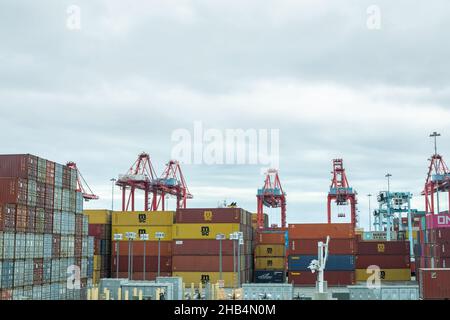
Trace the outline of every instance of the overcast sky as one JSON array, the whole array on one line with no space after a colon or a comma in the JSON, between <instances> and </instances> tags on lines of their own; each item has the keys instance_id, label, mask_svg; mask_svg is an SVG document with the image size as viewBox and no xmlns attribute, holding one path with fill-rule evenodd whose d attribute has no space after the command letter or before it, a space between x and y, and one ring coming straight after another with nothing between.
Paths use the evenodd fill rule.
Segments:
<instances>
[{"instance_id":1,"label":"overcast sky","mask_svg":"<svg viewBox=\"0 0 450 320\"><path fill-rule=\"evenodd\" d=\"M288 200L288 222L324 222L326 218L326 197L330 183L332 158L343 157L350 185L357 190L362 226L368 226L368 193L375 194L386 187L385 173L392 173L392 189L414 192L414 206L422 210L424 201L420 194L426 177L427 161L433 150L430 132L440 131L439 151L450 159L450 69L449 56L450 4L448 0L422 1L355 1L290 0L202 1L42 0L38 1L2 0L0 4L0 120L2 153L30 153L62 163L71 160L76 161L84 176L101 200L87 204L87 208L109 208L111 201L111 178L126 172L141 151L150 153L157 173L162 172L175 144L171 139L174 130L183 128L193 132L194 121L201 121L205 129L280 130L280 175ZM235 201L247 210L256 211L256 189L262 185L261 165L185 165L183 170L194 199L189 202L190 207L215 207L220 200ZM368 28L374 12L367 9L374 4L380 11L380 29ZM73 29L73 11L67 11L70 4L80 7L81 29ZM268 210L274 223L279 221L278 210ZM116 188L116 207L121 202Z\"/></svg>"}]
</instances>

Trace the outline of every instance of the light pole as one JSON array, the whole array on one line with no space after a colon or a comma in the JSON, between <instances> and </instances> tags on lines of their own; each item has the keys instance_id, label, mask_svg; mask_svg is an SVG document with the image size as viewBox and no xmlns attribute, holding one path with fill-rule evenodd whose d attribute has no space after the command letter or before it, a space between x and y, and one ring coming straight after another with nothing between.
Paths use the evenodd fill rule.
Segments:
<instances>
[{"instance_id":1,"label":"light pole","mask_svg":"<svg viewBox=\"0 0 450 320\"><path fill-rule=\"evenodd\" d=\"M161 239L165 238L165 233L163 232L156 232L154 237L158 239L158 270L157 275L159 278L160 274L160 245Z\"/></svg>"},{"instance_id":2,"label":"light pole","mask_svg":"<svg viewBox=\"0 0 450 320\"><path fill-rule=\"evenodd\" d=\"M132 232L128 232L126 233L126 237L128 240L128 279L131 280L132 280L133 267L132 248L132 239L133 241L136 237L136 233Z\"/></svg>"},{"instance_id":3,"label":"light pole","mask_svg":"<svg viewBox=\"0 0 450 320\"><path fill-rule=\"evenodd\" d=\"M368 195L369 205L369 231L373 231L370 229L372 229L371 216L371 200L372 194L368 194L367 197Z\"/></svg>"},{"instance_id":4,"label":"light pole","mask_svg":"<svg viewBox=\"0 0 450 320\"><path fill-rule=\"evenodd\" d=\"M390 207L390 177L392 177L393 176L389 173L388 173L384 176L386 177L388 182L387 201L387 241L390 241L391 239L391 225L390 220L391 216Z\"/></svg>"},{"instance_id":5,"label":"light pole","mask_svg":"<svg viewBox=\"0 0 450 320\"><path fill-rule=\"evenodd\" d=\"M233 278L236 273L236 247L235 242L238 238L238 236L236 232L229 234L230 240L232 240L233 246ZM233 285L236 289L236 281L233 281Z\"/></svg>"},{"instance_id":6,"label":"light pole","mask_svg":"<svg viewBox=\"0 0 450 320\"><path fill-rule=\"evenodd\" d=\"M140 234L140 240L143 241L143 247L144 245L143 252L143 279L145 282L146 274L146 242L149 238L148 234Z\"/></svg>"},{"instance_id":7,"label":"light pole","mask_svg":"<svg viewBox=\"0 0 450 320\"><path fill-rule=\"evenodd\" d=\"M222 274L222 240L226 239L224 234L217 234L215 239L219 241L219 280L221 284L223 279Z\"/></svg>"},{"instance_id":8,"label":"light pole","mask_svg":"<svg viewBox=\"0 0 450 320\"><path fill-rule=\"evenodd\" d=\"M123 235L121 234L114 234L114 239L116 243L116 278L119 278L119 251L120 245L119 241L122 241L123 237Z\"/></svg>"},{"instance_id":9,"label":"light pole","mask_svg":"<svg viewBox=\"0 0 450 320\"><path fill-rule=\"evenodd\" d=\"M114 189L115 181L116 183L117 179L113 178L109 180L112 182L112 193L111 206L111 210L114 211Z\"/></svg>"},{"instance_id":10,"label":"light pole","mask_svg":"<svg viewBox=\"0 0 450 320\"><path fill-rule=\"evenodd\" d=\"M434 148L435 152L434 156L437 156L437 137L439 137L442 135L436 132L432 132L434 133L430 134L430 137L434 138ZM439 188L440 187L436 188L436 198L437 204L436 202L437 214L441 213L440 212L439 199ZM438 168L439 167L435 166L436 174L438 174ZM450 208L449 209L450 211Z\"/></svg>"},{"instance_id":11,"label":"light pole","mask_svg":"<svg viewBox=\"0 0 450 320\"><path fill-rule=\"evenodd\" d=\"M241 247L244 243L243 234L243 232L238 232L238 239L239 237L238 244L238 286L240 289L241 285L241 260L240 253Z\"/></svg>"}]
</instances>

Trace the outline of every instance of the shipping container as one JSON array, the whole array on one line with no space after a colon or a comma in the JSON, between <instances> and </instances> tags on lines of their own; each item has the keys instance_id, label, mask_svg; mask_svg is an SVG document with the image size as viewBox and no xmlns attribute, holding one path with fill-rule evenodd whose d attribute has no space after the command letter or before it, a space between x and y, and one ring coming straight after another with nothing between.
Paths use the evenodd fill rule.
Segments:
<instances>
[{"instance_id":1,"label":"shipping container","mask_svg":"<svg viewBox=\"0 0 450 320\"><path fill-rule=\"evenodd\" d=\"M27 227L27 222L28 211L26 206L22 205L17 205L16 208L15 212L16 219L15 224L15 228L16 232L26 232L28 228Z\"/></svg>"},{"instance_id":2,"label":"shipping container","mask_svg":"<svg viewBox=\"0 0 450 320\"><path fill-rule=\"evenodd\" d=\"M14 259L15 249L15 234L10 232L4 232L3 235L3 259Z\"/></svg>"},{"instance_id":3,"label":"shipping container","mask_svg":"<svg viewBox=\"0 0 450 320\"><path fill-rule=\"evenodd\" d=\"M266 258L268 257L256 257L255 260L255 269L264 270L277 270L284 269L285 267L285 259L284 257L280 258L272 257Z\"/></svg>"},{"instance_id":4,"label":"shipping container","mask_svg":"<svg viewBox=\"0 0 450 320\"><path fill-rule=\"evenodd\" d=\"M325 270L328 271L347 271L355 269L355 259L353 255L329 255L326 263ZM311 271L308 268L312 260L317 260L317 255L290 255L288 261L288 267L289 271Z\"/></svg>"},{"instance_id":5,"label":"shipping container","mask_svg":"<svg viewBox=\"0 0 450 320\"><path fill-rule=\"evenodd\" d=\"M410 259L409 255L405 256L406 255L359 255L355 257L355 267L358 269L362 269L367 268L370 266L375 265L382 269L403 269L410 268Z\"/></svg>"},{"instance_id":6,"label":"shipping container","mask_svg":"<svg viewBox=\"0 0 450 320\"><path fill-rule=\"evenodd\" d=\"M408 267L408 269L380 269L380 281L411 281L411 271ZM356 281L367 281L368 278L374 275L374 271L369 270L365 269L356 269L355 271L356 277Z\"/></svg>"},{"instance_id":7,"label":"shipping container","mask_svg":"<svg viewBox=\"0 0 450 320\"><path fill-rule=\"evenodd\" d=\"M15 231L16 211L16 206L13 204L0 204L0 231L9 232L13 232Z\"/></svg>"},{"instance_id":8,"label":"shipping container","mask_svg":"<svg viewBox=\"0 0 450 320\"><path fill-rule=\"evenodd\" d=\"M324 279L327 283L328 286L344 286L351 285L355 283L355 271L329 271L324 273ZM288 282L292 283L296 286L315 286L317 279L317 275L315 272L314 274L309 271L297 272L299 271L291 271L288 275Z\"/></svg>"},{"instance_id":9,"label":"shipping container","mask_svg":"<svg viewBox=\"0 0 450 320\"><path fill-rule=\"evenodd\" d=\"M175 224L173 227L173 239L216 239L217 234L224 234L228 238L231 233L242 231L239 224L231 224L227 223L217 224L191 224L185 223L183 224ZM244 239L247 237L244 233Z\"/></svg>"},{"instance_id":10,"label":"shipping container","mask_svg":"<svg viewBox=\"0 0 450 320\"><path fill-rule=\"evenodd\" d=\"M283 270L255 270L255 279L255 283L284 283L286 280L286 272Z\"/></svg>"},{"instance_id":11,"label":"shipping container","mask_svg":"<svg viewBox=\"0 0 450 320\"><path fill-rule=\"evenodd\" d=\"M355 232L353 224L342 223L338 223L328 224L323 223L321 224L289 224L288 230L289 234L289 239L315 239L330 236L331 239L347 239L355 237Z\"/></svg>"},{"instance_id":12,"label":"shipping container","mask_svg":"<svg viewBox=\"0 0 450 320\"><path fill-rule=\"evenodd\" d=\"M255 239L257 244L285 244L286 242L286 232L265 232L257 231L256 237Z\"/></svg>"},{"instance_id":13,"label":"shipping container","mask_svg":"<svg viewBox=\"0 0 450 320\"><path fill-rule=\"evenodd\" d=\"M34 156L27 154L20 155L0 155L0 177L17 177L25 179L36 180L37 176L37 168L38 158Z\"/></svg>"},{"instance_id":14,"label":"shipping container","mask_svg":"<svg viewBox=\"0 0 450 320\"><path fill-rule=\"evenodd\" d=\"M157 272L158 268L158 256L146 256L145 259L146 271L151 272ZM160 256L160 270L166 272L172 272L172 257L164 256ZM132 260L133 268L133 272L143 272L144 256L131 256L130 259ZM129 263L129 256L119 256L119 272L127 272ZM113 255L112 260L112 268L115 272L117 267L116 261L117 263L117 257Z\"/></svg>"},{"instance_id":15,"label":"shipping container","mask_svg":"<svg viewBox=\"0 0 450 320\"><path fill-rule=\"evenodd\" d=\"M306 255L317 254L318 250L318 241L326 242L325 237L320 239L294 239L289 241L289 254L296 255ZM330 239L328 248L329 254L334 255L351 255L356 253L357 247L357 242L353 239Z\"/></svg>"},{"instance_id":16,"label":"shipping container","mask_svg":"<svg viewBox=\"0 0 450 320\"><path fill-rule=\"evenodd\" d=\"M130 245L132 245L132 251L133 255L138 255L142 256L144 253L144 244L145 246L146 255L154 255L152 256L158 255L158 241L133 241ZM113 255L117 255L117 243L119 243L119 255L128 255L129 251L129 244L128 241L122 241L118 242L114 241L112 243L112 250L107 253L112 252ZM161 241L160 246L160 255L165 256L172 256L172 242L165 241Z\"/></svg>"},{"instance_id":17,"label":"shipping container","mask_svg":"<svg viewBox=\"0 0 450 320\"><path fill-rule=\"evenodd\" d=\"M197 289L200 283L204 285L207 283L217 284L220 279L220 272L172 272L172 276L177 277L181 277L186 285L186 287L190 287L192 282ZM224 280L224 287L231 288L237 284L238 274L231 272L222 272L222 280Z\"/></svg>"},{"instance_id":18,"label":"shipping container","mask_svg":"<svg viewBox=\"0 0 450 320\"><path fill-rule=\"evenodd\" d=\"M214 240L187 239L180 239L178 240L174 240L172 245L173 255L217 255L219 251L220 247L219 241L214 239ZM233 240L222 240L222 255L233 255ZM241 244L241 254L246 254L250 255L253 251L251 241L245 241L243 246ZM234 247L237 255L237 249L238 245L236 241Z\"/></svg>"},{"instance_id":19,"label":"shipping container","mask_svg":"<svg viewBox=\"0 0 450 320\"><path fill-rule=\"evenodd\" d=\"M201 272L205 271L209 272L220 271L220 256L218 255L216 256L172 256L172 271L194 271ZM232 272L238 270L238 257L228 256L222 256L222 272ZM245 256L241 256L241 270L244 270L248 268L246 264ZM235 266L233 267L234 262Z\"/></svg>"},{"instance_id":20,"label":"shipping container","mask_svg":"<svg viewBox=\"0 0 450 320\"><path fill-rule=\"evenodd\" d=\"M424 269L419 269L420 277L419 286L420 298L423 300L450 300L450 268L436 268L434 269L426 268Z\"/></svg>"},{"instance_id":21,"label":"shipping container","mask_svg":"<svg viewBox=\"0 0 450 320\"><path fill-rule=\"evenodd\" d=\"M378 255L382 254L387 255L409 255L410 250L409 245L409 241L359 241L357 247L358 245L358 254L363 255Z\"/></svg>"},{"instance_id":22,"label":"shipping container","mask_svg":"<svg viewBox=\"0 0 450 320\"><path fill-rule=\"evenodd\" d=\"M261 244L256 246L255 252L255 256L258 257L285 257L286 253L286 248L284 244L280 245L272 245L274 244L267 245L263 245Z\"/></svg>"},{"instance_id":23,"label":"shipping container","mask_svg":"<svg viewBox=\"0 0 450 320\"><path fill-rule=\"evenodd\" d=\"M178 209L176 213L175 219L175 223L220 223L247 224L249 215L251 218L251 214L244 210L240 208L191 208L187 209Z\"/></svg>"},{"instance_id":24,"label":"shipping container","mask_svg":"<svg viewBox=\"0 0 450 320\"><path fill-rule=\"evenodd\" d=\"M171 211L143 211L127 212L123 212L119 211L112 214L112 225L115 226L169 226L173 225L174 217L175 212Z\"/></svg>"},{"instance_id":25,"label":"shipping container","mask_svg":"<svg viewBox=\"0 0 450 320\"><path fill-rule=\"evenodd\" d=\"M27 196L28 189L27 180L19 178L6 178L0 177L0 203L18 204L23 205L27 205L28 201Z\"/></svg>"},{"instance_id":26,"label":"shipping container","mask_svg":"<svg viewBox=\"0 0 450 320\"><path fill-rule=\"evenodd\" d=\"M124 226L122 227L113 227L111 236L114 238L114 234L122 234L125 241L127 232L132 232L136 233L136 239L133 241L141 241L139 237L140 234L149 234L149 241L155 241L159 240L155 236L155 232L164 232L165 236L161 241L172 241L172 226L157 226L153 227L143 226Z\"/></svg>"},{"instance_id":27,"label":"shipping container","mask_svg":"<svg viewBox=\"0 0 450 320\"><path fill-rule=\"evenodd\" d=\"M109 210L84 210L83 213L84 215L88 216L89 220L89 224L111 224L111 211Z\"/></svg>"}]
</instances>

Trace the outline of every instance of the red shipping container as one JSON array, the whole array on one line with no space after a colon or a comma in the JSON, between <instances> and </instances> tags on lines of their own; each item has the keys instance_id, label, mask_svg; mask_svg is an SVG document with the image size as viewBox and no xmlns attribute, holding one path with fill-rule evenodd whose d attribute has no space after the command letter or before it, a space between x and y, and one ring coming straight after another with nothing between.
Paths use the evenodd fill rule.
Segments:
<instances>
[{"instance_id":1,"label":"red shipping container","mask_svg":"<svg viewBox=\"0 0 450 320\"><path fill-rule=\"evenodd\" d=\"M27 207L27 228L26 232L33 233L35 230L35 208L33 207Z\"/></svg>"},{"instance_id":2,"label":"red shipping container","mask_svg":"<svg viewBox=\"0 0 450 320\"><path fill-rule=\"evenodd\" d=\"M54 203L54 187L49 185L46 185L45 188L45 201L44 205L46 209L53 209Z\"/></svg>"},{"instance_id":3,"label":"red shipping container","mask_svg":"<svg viewBox=\"0 0 450 320\"><path fill-rule=\"evenodd\" d=\"M37 176L37 169L38 157L27 154L22 154L20 155L0 155L0 177L19 177L25 179L31 179L35 180Z\"/></svg>"},{"instance_id":4,"label":"red shipping container","mask_svg":"<svg viewBox=\"0 0 450 320\"><path fill-rule=\"evenodd\" d=\"M450 243L450 228L443 228L441 229L436 229L434 230L435 236L435 242L440 244L445 243Z\"/></svg>"},{"instance_id":5,"label":"red shipping container","mask_svg":"<svg viewBox=\"0 0 450 320\"><path fill-rule=\"evenodd\" d=\"M5 205L0 204L0 231L6 231L11 232L15 231L15 226L16 206L13 204L3 204Z\"/></svg>"},{"instance_id":6,"label":"red shipping container","mask_svg":"<svg viewBox=\"0 0 450 320\"><path fill-rule=\"evenodd\" d=\"M285 232L257 232L256 235L256 239L255 239L257 244L285 244L286 240Z\"/></svg>"},{"instance_id":7,"label":"red shipping container","mask_svg":"<svg viewBox=\"0 0 450 320\"><path fill-rule=\"evenodd\" d=\"M46 184L50 185L54 185L55 177L55 163L51 161L47 160L46 165Z\"/></svg>"},{"instance_id":8,"label":"red shipping container","mask_svg":"<svg viewBox=\"0 0 450 320\"><path fill-rule=\"evenodd\" d=\"M157 276L157 272L148 272L146 271L145 281L150 281L155 280ZM143 272L133 272L131 279L134 280L142 280L144 279L143 274ZM119 272L119 278L126 279L128 278L128 273L126 272ZM169 272L160 272L160 276L163 277L171 277L173 273ZM111 271L111 278L116 278L116 270Z\"/></svg>"},{"instance_id":9,"label":"red shipping container","mask_svg":"<svg viewBox=\"0 0 450 320\"><path fill-rule=\"evenodd\" d=\"M441 268L430 269L426 269L419 269L420 277L419 287L420 293L420 298L423 300L450 300L450 268L445 269Z\"/></svg>"},{"instance_id":10,"label":"red shipping container","mask_svg":"<svg viewBox=\"0 0 450 320\"><path fill-rule=\"evenodd\" d=\"M43 281L43 259L34 259L33 281L33 285L41 285Z\"/></svg>"},{"instance_id":11,"label":"red shipping container","mask_svg":"<svg viewBox=\"0 0 450 320\"><path fill-rule=\"evenodd\" d=\"M410 251L409 245L409 241L360 241L357 245L358 251L357 249L358 254L363 255L378 255L382 254L389 255L409 255Z\"/></svg>"},{"instance_id":12,"label":"red shipping container","mask_svg":"<svg viewBox=\"0 0 450 320\"><path fill-rule=\"evenodd\" d=\"M288 230L289 234L289 239L313 239L322 238L328 236L332 239L347 239L355 237L355 232L353 224L341 223L343 224L337 223L328 224L322 223L320 224L289 224Z\"/></svg>"},{"instance_id":13,"label":"red shipping container","mask_svg":"<svg viewBox=\"0 0 450 320\"><path fill-rule=\"evenodd\" d=\"M172 271L175 272L187 271L190 272L218 272L220 269L220 256L172 256ZM222 272L234 272L233 263L233 256L222 256ZM246 269L245 263L241 263L241 269ZM237 256L235 261L236 265L236 271L238 266ZM245 258L241 260L245 260Z\"/></svg>"},{"instance_id":14,"label":"red shipping container","mask_svg":"<svg viewBox=\"0 0 450 320\"><path fill-rule=\"evenodd\" d=\"M190 240L174 240L172 243L172 247L173 255L202 255L206 256L211 255L218 255L220 247L219 241L215 240L188 239ZM222 255L233 255L233 240L222 240ZM241 248L241 254L251 254L252 252L251 242L244 242L244 244ZM237 244L235 241L235 248L237 253Z\"/></svg>"},{"instance_id":15,"label":"red shipping container","mask_svg":"<svg viewBox=\"0 0 450 320\"><path fill-rule=\"evenodd\" d=\"M161 241L160 246L160 256L172 256L172 242L168 241ZM158 255L158 241L145 241L146 251L146 255ZM133 255L143 256L144 252L144 241L136 241L132 243L132 249ZM128 241L120 241L119 251L119 255L128 255L129 249L128 251L129 246ZM117 255L116 242L117 241L113 241L111 249L113 255ZM205 241L204 239L199 241Z\"/></svg>"},{"instance_id":16,"label":"red shipping container","mask_svg":"<svg viewBox=\"0 0 450 320\"><path fill-rule=\"evenodd\" d=\"M21 205L17 205L16 208L16 215L15 228L17 232L26 232L27 230L27 217L28 211L26 206Z\"/></svg>"},{"instance_id":17,"label":"red shipping container","mask_svg":"<svg viewBox=\"0 0 450 320\"><path fill-rule=\"evenodd\" d=\"M46 187L45 189L45 184L40 182L37 182L36 185L36 207L43 208L45 207L45 193Z\"/></svg>"},{"instance_id":18,"label":"red shipping container","mask_svg":"<svg viewBox=\"0 0 450 320\"><path fill-rule=\"evenodd\" d=\"M202 223L206 222L211 223L237 223L246 224L248 217L250 214L242 209L238 208L197 208L193 209L178 209L175 216L175 223Z\"/></svg>"},{"instance_id":19,"label":"red shipping container","mask_svg":"<svg viewBox=\"0 0 450 320\"><path fill-rule=\"evenodd\" d=\"M357 255L355 258L355 265L356 269L365 269L372 265L376 265L383 269L403 269L410 268L410 259L409 255L407 256L393 255Z\"/></svg>"},{"instance_id":20,"label":"red shipping container","mask_svg":"<svg viewBox=\"0 0 450 320\"><path fill-rule=\"evenodd\" d=\"M28 187L27 180L19 178L0 178L0 203L5 203L16 204L27 205L27 197Z\"/></svg>"},{"instance_id":21,"label":"red shipping container","mask_svg":"<svg viewBox=\"0 0 450 320\"><path fill-rule=\"evenodd\" d=\"M326 242L325 238L320 239L303 239L305 240L298 239L289 241L289 254L306 255L317 254L319 241ZM329 254L334 255L351 255L356 253L356 241L353 239L330 239L329 246Z\"/></svg>"},{"instance_id":22,"label":"red shipping container","mask_svg":"<svg viewBox=\"0 0 450 320\"><path fill-rule=\"evenodd\" d=\"M53 234L52 237L52 257L54 258L58 258L60 257L61 239L61 235L57 234Z\"/></svg>"},{"instance_id":23,"label":"red shipping container","mask_svg":"<svg viewBox=\"0 0 450 320\"><path fill-rule=\"evenodd\" d=\"M44 233L52 233L53 231L53 212L52 210L46 209L44 212Z\"/></svg>"},{"instance_id":24,"label":"red shipping container","mask_svg":"<svg viewBox=\"0 0 450 320\"><path fill-rule=\"evenodd\" d=\"M151 272L157 272L158 266L158 256L146 256L145 259L146 267L146 271ZM160 256L160 271L165 272L172 272L172 257L164 256ZM133 272L143 272L143 268L144 258L143 256L132 256L133 262ZM119 272L128 272L128 256L119 256ZM116 256L113 256L112 259L112 266L111 266L114 271L116 270Z\"/></svg>"},{"instance_id":25,"label":"red shipping container","mask_svg":"<svg viewBox=\"0 0 450 320\"><path fill-rule=\"evenodd\" d=\"M107 238L105 236L106 225L102 224L89 224L88 227L88 232L89 236L92 236L98 239L103 239Z\"/></svg>"},{"instance_id":26,"label":"red shipping container","mask_svg":"<svg viewBox=\"0 0 450 320\"><path fill-rule=\"evenodd\" d=\"M354 271L328 271L324 273L324 280L327 281L327 286L345 286L355 284L355 275ZM315 286L317 278L317 274L315 272L314 274L309 271L302 272L288 272L288 282L294 284L294 286Z\"/></svg>"}]
</instances>

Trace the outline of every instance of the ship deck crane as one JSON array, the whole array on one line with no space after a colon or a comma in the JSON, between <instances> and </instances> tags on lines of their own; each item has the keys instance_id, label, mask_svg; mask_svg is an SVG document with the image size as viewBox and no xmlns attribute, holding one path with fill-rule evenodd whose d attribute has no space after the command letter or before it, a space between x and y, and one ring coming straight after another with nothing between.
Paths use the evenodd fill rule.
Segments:
<instances>
[{"instance_id":1,"label":"ship deck crane","mask_svg":"<svg viewBox=\"0 0 450 320\"><path fill-rule=\"evenodd\" d=\"M76 170L77 174L77 187L76 192L81 192L83 197L85 201L94 200L98 200L99 196L95 195L87 183L85 179L84 179L75 162L67 162L66 166L74 170Z\"/></svg>"},{"instance_id":2,"label":"ship deck crane","mask_svg":"<svg viewBox=\"0 0 450 320\"><path fill-rule=\"evenodd\" d=\"M351 222L356 228L356 209L357 199L356 197L357 193L349 185L342 159L334 159L333 162L332 181L328 195L327 204L328 223L331 223L331 204L334 199L338 206L342 206L350 204L351 210ZM340 214L339 217L343 217Z\"/></svg>"},{"instance_id":3,"label":"ship deck crane","mask_svg":"<svg viewBox=\"0 0 450 320\"><path fill-rule=\"evenodd\" d=\"M326 264L328 257L328 251L330 238L331 237L327 236L326 243L322 242L323 241L318 242L318 260L312 260L308 267L311 271L313 273L317 272L317 288L319 297L323 297L326 293L326 287L324 279L324 272Z\"/></svg>"},{"instance_id":4,"label":"ship deck crane","mask_svg":"<svg viewBox=\"0 0 450 320\"><path fill-rule=\"evenodd\" d=\"M153 197L152 202L152 210L158 210L161 204L163 212L165 209L165 199L167 195L171 195L176 197L177 209L186 208L187 204L187 199L192 199L193 195L189 191L187 184L180 166L179 162L175 160L170 160L166 165L166 167L160 178L157 179L152 182L152 187L159 196L160 197Z\"/></svg>"},{"instance_id":5,"label":"ship deck crane","mask_svg":"<svg viewBox=\"0 0 450 320\"><path fill-rule=\"evenodd\" d=\"M284 228L286 227L286 194L283 190L278 174L278 170L274 169L269 169L266 174L265 182L263 188L257 190L257 223L258 229L264 228L264 214L263 210L264 206L272 208L281 208L281 227Z\"/></svg>"}]
</instances>

